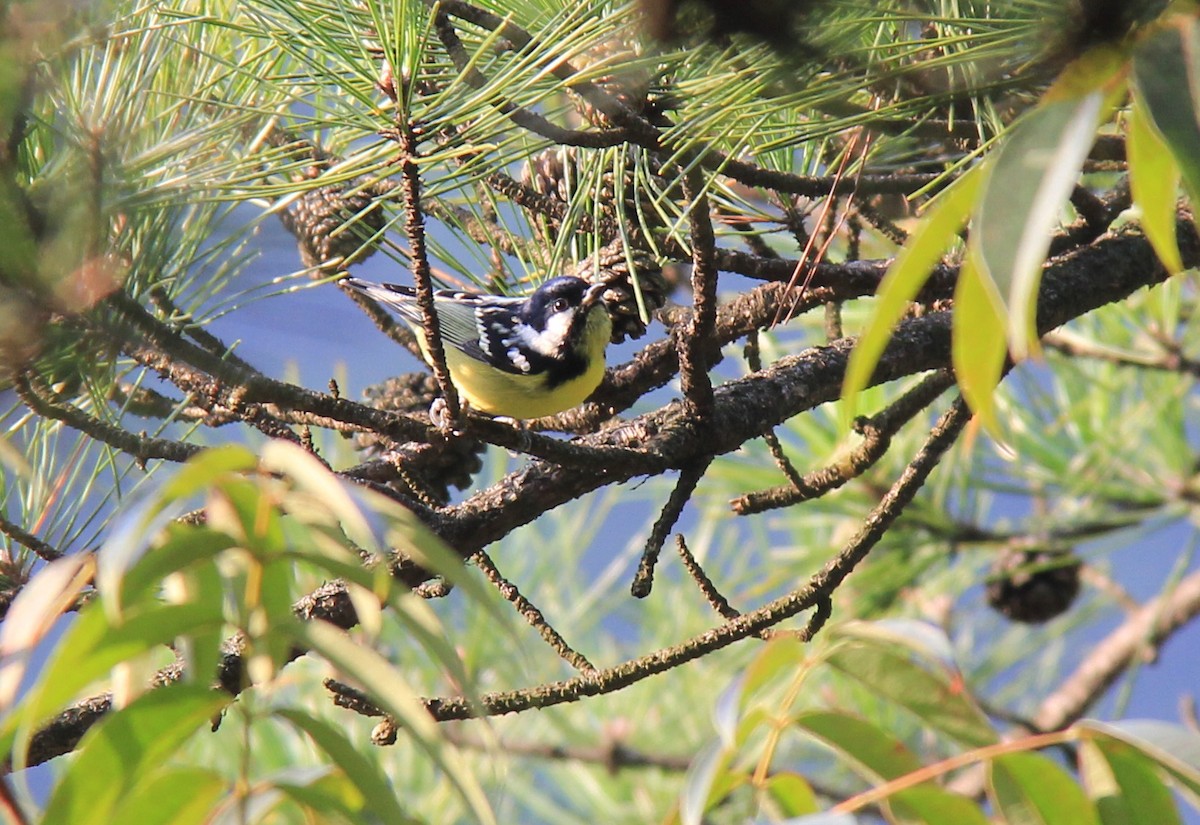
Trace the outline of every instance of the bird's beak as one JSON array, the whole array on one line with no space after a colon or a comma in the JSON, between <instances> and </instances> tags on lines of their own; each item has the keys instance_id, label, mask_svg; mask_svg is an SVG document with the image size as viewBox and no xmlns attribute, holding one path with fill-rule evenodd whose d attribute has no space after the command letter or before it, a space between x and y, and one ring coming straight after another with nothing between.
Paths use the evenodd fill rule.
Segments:
<instances>
[{"instance_id":1,"label":"bird's beak","mask_svg":"<svg viewBox=\"0 0 1200 825\"><path fill-rule=\"evenodd\" d=\"M588 309L601 300L603 295L608 288L608 284L602 282L600 283L592 284L586 291L581 303L581 308Z\"/></svg>"}]
</instances>

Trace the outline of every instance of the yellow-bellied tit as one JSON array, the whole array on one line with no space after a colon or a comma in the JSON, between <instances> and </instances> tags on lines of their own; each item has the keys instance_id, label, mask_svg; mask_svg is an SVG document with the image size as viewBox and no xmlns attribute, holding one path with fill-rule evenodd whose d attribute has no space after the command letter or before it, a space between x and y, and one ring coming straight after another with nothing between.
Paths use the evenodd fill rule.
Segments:
<instances>
[{"instance_id":1,"label":"yellow-bellied tit","mask_svg":"<svg viewBox=\"0 0 1200 825\"><path fill-rule=\"evenodd\" d=\"M445 348L447 369L458 392L473 408L493 415L521 419L550 415L578 405L592 393L604 376L605 350L611 335L611 320L602 298L606 284L591 284L576 277L562 276L547 281L525 298L442 289L434 291L434 306ZM421 314L415 288L346 278L340 282L393 310L413 328L427 362L430 358L424 343Z\"/></svg>"}]
</instances>

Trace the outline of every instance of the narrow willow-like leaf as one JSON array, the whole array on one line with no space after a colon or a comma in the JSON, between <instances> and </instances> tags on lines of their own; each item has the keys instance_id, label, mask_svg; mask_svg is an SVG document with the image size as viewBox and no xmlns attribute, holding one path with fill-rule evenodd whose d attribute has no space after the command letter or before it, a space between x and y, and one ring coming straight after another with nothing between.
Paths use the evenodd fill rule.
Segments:
<instances>
[{"instance_id":1,"label":"narrow willow-like leaf","mask_svg":"<svg viewBox=\"0 0 1200 825\"><path fill-rule=\"evenodd\" d=\"M1200 735L1179 725L1157 720L1129 720L1110 723L1088 720L1079 725L1128 744L1150 757L1194 793L1200 795Z\"/></svg>"},{"instance_id":2,"label":"narrow willow-like leaf","mask_svg":"<svg viewBox=\"0 0 1200 825\"><path fill-rule=\"evenodd\" d=\"M375 651L357 644L343 631L321 622L301 623L296 632L298 639L318 653L364 688L375 702L392 717L395 722L407 730L412 739L444 772L474 816L484 823L496 822L494 816L474 775L454 752L444 746L439 729L426 711L417 694L407 683L400 671Z\"/></svg>"},{"instance_id":3,"label":"narrow willow-like leaf","mask_svg":"<svg viewBox=\"0 0 1200 825\"><path fill-rule=\"evenodd\" d=\"M1010 825L1060 825L1065 822L1074 825L1100 825L1096 810L1074 779L1055 762L1042 754L1030 752L1020 752L1001 755L989 764L988 786L989 794L996 809Z\"/></svg>"},{"instance_id":4,"label":"narrow willow-like leaf","mask_svg":"<svg viewBox=\"0 0 1200 825\"><path fill-rule=\"evenodd\" d=\"M118 626L110 625L99 605L93 602L84 608L55 648L52 658L42 671L36 684L26 695L13 716L5 720L4 736L10 733L9 725L21 724L20 742L24 742L41 723L58 712L89 683L102 677L114 666L170 644L180 635L221 624L221 608L219 604L167 605L132 613Z\"/></svg>"},{"instance_id":5,"label":"narrow willow-like leaf","mask_svg":"<svg viewBox=\"0 0 1200 825\"><path fill-rule=\"evenodd\" d=\"M1080 775L1089 796L1093 801L1104 825L1137 825L1142 822L1157 825L1179 825L1181 821L1170 791L1159 772L1153 759L1129 745L1119 741L1102 738L1098 740L1085 740L1079 744Z\"/></svg>"},{"instance_id":6,"label":"narrow willow-like leaf","mask_svg":"<svg viewBox=\"0 0 1200 825\"><path fill-rule=\"evenodd\" d=\"M228 782L216 772L196 767L174 767L152 773L146 781L139 783L132 792L121 799L111 821L144 825L202 825L211 821L212 811L218 801L229 793Z\"/></svg>"},{"instance_id":7,"label":"narrow willow-like leaf","mask_svg":"<svg viewBox=\"0 0 1200 825\"><path fill-rule=\"evenodd\" d=\"M279 715L307 734L317 746L321 748L354 784L362 794L371 820L383 823L407 823L419 821L407 815L397 799L401 796L400 789L392 786L377 764L360 753L363 744L353 742L341 731L325 722L301 711L285 709L278 711Z\"/></svg>"},{"instance_id":8,"label":"narrow willow-like leaf","mask_svg":"<svg viewBox=\"0 0 1200 825\"><path fill-rule=\"evenodd\" d=\"M704 747L702 751L694 757L685 778L679 801L679 819L682 825L700 825L712 798L717 780L726 770L730 761L730 753L719 740L714 740Z\"/></svg>"},{"instance_id":9,"label":"narrow willow-like leaf","mask_svg":"<svg viewBox=\"0 0 1200 825\"><path fill-rule=\"evenodd\" d=\"M145 694L123 709L112 712L86 734L67 773L57 785L45 812L45 821L69 825L86 825L114 822L113 814L123 795L149 772L166 761L193 733L205 726L229 700L228 696L197 685L170 685Z\"/></svg>"},{"instance_id":10,"label":"narrow willow-like leaf","mask_svg":"<svg viewBox=\"0 0 1200 825\"><path fill-rule=\"evenodd\" d=\"M765 791L784 816L793 817L815 813L820 809L815 794L810 784L802 775L786 771L779 771L768 776Z\"/></svg>"},{"instance_id":11,"label":"narrow willow-like leaf","mask_svg":"<svg viewBox=\"0 0 1200 825\"><path fill-rule=\"evenodd\" d=\"M966 222L986 176L986 166L980 165L971 169L938 196L929 207L917 228L913 230L908 242L889 267L877 291L878 301L849 359L843 386L843 414L846 427L856 414L858 393L867 386L895 325L902 316L950 245L957 240L958 233Z\"/></svg>"},{"instance_id":12,"label":"narrow willow-like leaf","mask_svg":"<svg viewBox=\"0 0 1200 825\"><path fill-rule=\"evenodd\" d=\"M95 558L90 554L81 554L56 560L40 571L23 587L10 607L0 628L0 711L7 715L16 700L18 691L26 674L29 660L38 644L57 623L65 611L77 598L93 575Z\"/></svg>"},{"instance_id":13,"label":"narrow willow-like leaf","mask_svg":"<svg viewBox=\"0 0 1200 825\"><path fill-rule=\"evenodd\" d=\"M1200 23L1191 15L1181 14L1173 16L1168 23L1152 30L1139 42L1134 52L1133 79L1138 95L1179 166L1185 185L1194 200L1200 196Z\"/></svg>"},{"instance_id":14,"label":"narrow willow-like leaf","mask_svg":"<svg viewBox=\"0 0 1200 825\"><path fill-rule=\"evenodd\" d=\"M1007 351L1006 333L1007 314L995 284L977 265L974 256L969 254L961 268L955 292L955 306L952 321L952 361L957 382L965 400L993 437L1002 438L1002 431L997 418L993 393L1000 380Z\"/></svg>"},{"instance_id":15,"label":"narrow willow-like leaf","mask_svg":"<svg viewBox=\"0 0 1200 825\"><path fill-rule=\"evenodd\" d=\"M762 649L744 671L744 680L739 688L740 693L738 700L743 707L746 700L754 695L759 689L782 673L796 670L807 660L806 646L793 636L781 635L770 640Z\"/></svg>"},{"instance_id":16,"label":"narrow willow-like leaf","mask_svg":"<svg viewBox=\"0 0 1200 825\"><path fill-rule=\"evenodd\" d=\"M356 782L342 769L328 767L311 773L315 774L296 778L297 771L287 771L285 777L273 777L273 786L282 796L281 800L288 799L305 809L319 822L338 821L333 818L339 816L354 824L370 814L364 811L366 800Z\"/></svg>"},{"instance_id":17,"label":"narrow willow-like leaf","mask_svg":"<svg viewBox=\"0 0 1200 825\"><path fill-rule=\"evenodd\" d=\"M885 801L885 808L891 812L890 821L922 823L926 825L987 825L991 822L974 800L929 783L897 792Z\"/></svg>"},{"instance_id":18,"label":"narrow willow-like leaf","mask_svg":"<svg viewBox=\"0 0 1200 825\"><path fill-rule=\"evenodd\" d=\"M830 747L858 773L872 782L894 779L917 770L922 766L916 755L902 742L872 722L860 717L837 711L814 710L802 712L793 718L792 725Z\"/></svg>"},{"instance_id":19,"label":"narrow willow-like leaf","mask_svg":"<svg viewBox=\"0 0 1200 825\"><path fill-rule=\"evenodd\" d=\"M1179 272L1183 266L1176 235L1176 207L1180 177L1180 168L1163 137L1158 133L1145 103L1140 95L1135 95L1129 117L1126 150L1131 191L1134 203L1140 211L1142 227L1164 266L1173 274Z\"/></svg>"},{"instance_id":20,"label":"narrow willow-like leaf","mask_svg":"<svg viewBox=\"0 0 1200 825\"><path fill-rule=\"evenodd\" d=\"M993 157L991 176L973 221L970 244L977 251L981 274L991 278L1007 305L1007 335L1011 351L1018 361L1037 351L1036 306L1041 273L1053 230L1093 142L1106 95L1097 88L1077 98L1045 102L1019 121Z\"/></svg>"},{"instance_id":21,"label":"narrow willow-like leaf","mask_svg":"<svg viewBox=\"0 0 1200 825\"><path fill-rule=\"evenodd\" d=\"M969 746L980 746L995 743L997 735L984 714L969 698L957 674L947 673L938 663L928 663L932 667L926 667L909 651L894 644L876 643L863 640L840 643L832 650L827 659L830 665L882 699L907 711L924 722L931 729Z\"/></svg>"}]
</instances>

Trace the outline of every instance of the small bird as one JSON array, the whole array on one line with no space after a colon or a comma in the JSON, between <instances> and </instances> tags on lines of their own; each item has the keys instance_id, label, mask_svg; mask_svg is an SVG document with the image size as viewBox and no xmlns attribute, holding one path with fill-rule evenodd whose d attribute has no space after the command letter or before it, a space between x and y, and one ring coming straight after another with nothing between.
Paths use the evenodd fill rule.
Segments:
<instances>
[{"instance_id":1,"label":"small bird","mask_svg":"<svg viewBox=\"0 0 1200 825\"><path fill-rule=\"evenodd\" d=\"M434 305L439 321L450 376L460 395L474 408L495 416L526 419L550 415L579 405L595 390L604 375L605 349L611 337L611 319L602 298L607 286L563 275L547 281L525 298L444 289L434 291ZM430 360L424 341L421 316L415 288L346 278L340 282L393 310L414 329L426 361Z\"/></svg>"}]
</instances>

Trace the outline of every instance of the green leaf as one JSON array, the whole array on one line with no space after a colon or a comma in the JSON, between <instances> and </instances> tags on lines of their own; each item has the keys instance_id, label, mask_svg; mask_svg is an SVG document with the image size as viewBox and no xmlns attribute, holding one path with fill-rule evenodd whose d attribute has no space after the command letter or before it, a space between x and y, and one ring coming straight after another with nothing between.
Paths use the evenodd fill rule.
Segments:
<instances>
[{"instance_id":1,"label":"green leaf","mask_svg":"<svg viewBox=\"0 0 1200 825\"><path fill-rule=\"evenodd\" d=\"M1170 791L1159 774L1155 761L1126 743L1106 738L1095 740L1085 740L1079 744L1080 771L1083 782L1096 807L1103 825L1177 825L1181 822Z\"/></svg>"},{"instance_id":2,"label":"green leaf","mask_svg":"<svg viewBox=\"0 0 1200 825\"><path fill-rule=\"evenodd\" d=\"M37 573L20 591L10 607L0 628L0 709L7 715L15 702L27 670L28 663L38 644L57 623L67 608L74 603L91 578L95 568L95 560L92 554L84 553L55 560Z\"/></svg>"},{"instance_id":3,"label":"green leaf","mask_svg":"<svg viewBox=\"0 0 1200 825\"><path fill-rule=\"evenodd\" d=\"M739 701L742 705L765 685L777 677L781 672L793 674L804 664L808 657L805 645L791 635L780 635L767 642L745 669L739 689Z\"/></svg>"},{"instance_id":4,"label":"green leaf","mask_svg":"<svg viewBox=\"0 0 1200 825\"><path fill-rule=\"evenodd\" d=\"M375 651L358 644L344 631L320 621L299 623L296 631L297 639L319 654L362 686L375 702L398 724L406 728L413 739L445 773L475 817L486 823L496 821L485 796L474 775L456 754L444 746L437 726L401 672Z\"/></svg>"},{"instance_id":5,"label":"green leaf","mask_svg":"<svg viewBox=\"0 0 1200 825\"><path fill-rule=\"evenodd\" d=\"M921 766L920 760L899 740L876 725L862 718L836 711L814 711L801 712L792 720L795 726L830 746L849 762L854 770L872 782L891 780L918 770Z\"/></svg>"},{"instance_id":6,"label":"green leaf","mask_svg":"<svg viewBox=\"0 0 1200 825\"><path fill-rule=\"evenodd\" d=\"M764 790L785 817L794 817L818 812L820 810L815 793L809 783L802 775L786 771L780 771L769 776Z\"/></svg>"},{"instance_id":7,"label":"green leaf","mask_svg":"<svg viewBox=\"0 0 1200 825\"><path fill-rule=\"evenodd\" d=\"M1200 62L1200 27L1192 15L1181 14L1172 16L1165 24L1149 30L1136 46L1133 61L1133 79L1140 99L1179 166L1185 185L1193 199L1200 197Z\"/></svg>"},{"instance_id":8,"label":"green leaf","mask_svg":"<svg viewBox=\"0 0 1200 825\"><path fill-rule=\"evenodd\" d=\"M915 715L929 727L965 744L975 747L991 744L997 741L997 735L982 712L969 698L959 676L938 668L931 670L921 666L910 652L895 646L864 641L842 642L832 650L827 659L830 665L858 682L869 691Z\"/></svg>"},{"instance_id":9,"label":"green leaf","mask_svg":"<svg viewBox=\"0 0 1200 825\"><path fill-rule=\"evenodd\" d=\"M1006 329L1008 324L1003 302L993 281L983 273L976 261L976 257L969 253L961 268L955 292L955 305L952 321L952 361L957 381L963 397L988 431L999 440L1004 438L997 416L993 394L999 383L1007 353Z\"/></svg>"},{"instance_id":10,"label":"green leaf","mask_svg":"<svg viewBox=\"0 0 1200 825\"><path fill-rule=\"evenodd\" d=\"M281 553L285 550L284 533L281 521L282 515L272 492L266 490L260 480L232 477L210 490L205 510L208 527L234 537L245 549L258 556Z\"/></svg>"},{"instance_id":11,"label":"green leaf","mask_svg":"<svg viewBox=\"0 0 1200 825\"><path fill-rule=\"evenodd\" d=\"M682 825L699 825L704 819L704 814L714 797L714 787L718 785L718 778L727 774L731 756L729 752L718 739L707 744L693 759L685 777L679 803L679 818Z\"/></svg>"},{"instance_id":12,"label":"green leaf","mask_svg":"<svg viewBox=\"0 0 1200 825\"><path fill-rule=\"evenodd\" d=\"M1007 340L1016 361L1037 350L1036 303L1042 270L1052 234L1092 144L1104 107L1105 93L1098 89L1070 100L1053 99L1038 106L1015 125L993 158L986 188L975 215L969 244L975 251L979 277L992 281L1007 304ZM962 309L956 304L956 314Z\"/></svg>"},{"instance_id":13,"label":"green leaf","mask_svg":"<svg viewBox=\"0 0 1200 825\"><path fill-rule=\"evenodd\" d=\"M57 785L45 811L44 821L72 825L118 821L113 814L124 795L150 771L163 763L194 733L203 727L230 701L228 696L200 686L176 684L147 692L125 708L111 712L85 735L66 774Z\"/></svg>"},{"instance_id":14,"label":"green leaf","mask_svg":"<svg viewBox=\"0 0 1200 825\"><path fill-rule=\"evenodd\" d=\"M119 626L111 626L99 604L93 602L82 610L57 646L35 685L22 702L13 718L5 720L7 724L18 720L26 736L75 697L82 688L103 676L114 666L171 643L178 636L222 622L221 606L217 604L162 605L127 615Z\"/></svg>"},{"instance_id":15,"label":"green leaf","mask_svg":"<svg viewBox=\"0 0 1200 825\"><path fill-rule=\"evenodd\" d=\"M304 781L292 778L296 771L289 771L287 779L278 777L273 780L274 787L297 804L318 816L318 821L324 821L336 815L340 815L350 822L359 822L367 815L366 800L357 783L344 770L327 767L318 771Z\"/></svg>"},{"instance_id":16,"label":"green leaf","mask_svg":"<svg viewBox=\"0 0 1200 825\"><path fill-rule=\"evenodd\" d=\"M164 502L187 498L205 491L230 474L238 474L252 471L257 464L257 458L251 450L241 445L226 445L203 450L188 460L162 485L157 497Z\"/></svg>"},{"instance_id":17,"label":"green leaf","mask_svg":"<svg viewBox=\"0 0 1200 825\"><path fill-rule=\"evenodd\" d=\"M376 762L368 759L361 752L364 744L353 742L335 727L302 711L282 709L277 714L305 732L332 760L361 793L365 803L364 813L369 813L371 821L386 823L405 823L418 821L407 815L398 801L401 789L393 787Z\"/></svg>"},{"instance_id":18,"label":"green leaf","mask_svg":"<svg viewBox=\"0 0 1200 825\"><path fill-rule=\"evenodd\" d=\"M1157 129L1142 97L1138 95L1133 98L1128 124L1126 151L1132 197L1141 214L1141 225L1163 265L1173 274L1182 270L1183 265L1176 234L1176 208L1181 169Z\"/></svg>"},{"instance_id":19,"label":"green leaf","mask_svg":"<svg viewBox=\"0 0 1200 825\"><path fill-rule=\"evenodd\" d=\"M820 812L791 820L785 825L861 825L861 821L852 814L828 812Z\"/></svg>"},{"instance_id":20,"label":"green leaf","mask_svg":"<svg viewBox=\"0 0 1200 825\"><path fill-rule=\"evenodd\" d=\"M133 565L125 570L119 581L122 602L132 605L148 600L157 600L164 580L174 573L202 566L212 566L212 562L222 553L235 545L234 539L226 533L213 530L207 526L176 523L166 526L163 540L155 552L146 554Z\"/></svg>"},{"instance_id":21,"label":"green leaf","mask_svg":"<svg viewBox=\"0 0 1200 825\"><path fill-rule=\"evenodd\" d=\"M976 802L961 795L928 783L900 791L886 799L886 807L893 815L888 819L931 825L988 825L989 820Z\"/></svg>"},{"instance_id":22,"label":"green leaf","mask_svg":"<svg viewBox=\"0 0 1200 825\"><path fill-rule=\"evenodd\" d=\"M142 825L201 825L210 821L211 814L218 800L228 795L230 791L227 781L217 773L197 767L178 767L153 772L130 793L121 799L112 818L113 822L136 823Z\"/></svg>"},{"instance_id":23,"label":"green leaf","mask_svg":"<svg viewBox=\"0 0 1200 825\"><path fill-rule=\"evenodd\" d=\"M867 386L896 324L912 302L947 249L957 240L959 232L967 221L981 187L987 178L982 164L971 169L942 192L932 201L920 223L913 231L907 243L889 267L877 291L877 302L850 356L843 385L843 404L844 426L856 415L858 394Z\"/></svg>"},{"instance_id":24,"label":"green leaf","mask_svg":"<svg viewBox=\"0 0 1200 825\"><path fill-rule=\"evenodd\" d=\"M1200 735L1179 725L1155 720L1126 720L1115 723L1107 723L1094 720L1083 720L1076 727L1094 731L1132 746L1148 756L1194 793L1200 794Z\"/></svg>"},{"instance_id":25,"label":"green leaf","mask_svg":"<svg viewBox=\"0 0 1200 825\"><path fill-rule=\"evenodd\" d=\"M1098 814L1081 789L1067 772L1051 759L1039 753L1020 752L1001 755L989 764L988 790L993 803L1008 825L1061 825L1066 822L1075 825L1099 825Z\"/></svg>"}]
</instances>

